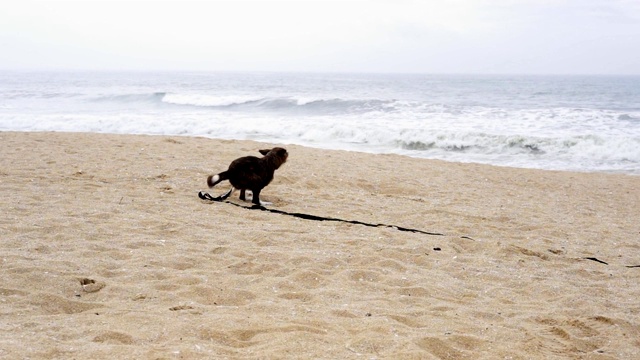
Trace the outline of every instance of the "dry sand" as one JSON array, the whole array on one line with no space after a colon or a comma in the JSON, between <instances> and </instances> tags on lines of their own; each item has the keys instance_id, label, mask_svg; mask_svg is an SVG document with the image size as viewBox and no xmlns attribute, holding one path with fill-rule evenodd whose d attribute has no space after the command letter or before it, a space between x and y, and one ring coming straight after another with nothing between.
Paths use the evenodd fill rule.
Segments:
<instances>
[{"instance_id":1,"label":"dry sand","mask_svg":"<svg viewBox=\"0 0 640 360\"><path fill-rule=\"evenodd\" d=\"M203 138L0 132L0 232L1 260L0 305L0 359L197 359L201 358L394 359L640 359L640 266L640 233L640 176L527 170L288 146L290 157L261 196L279 210L407 227L446 234L437 236L337 222L321 222L201 200L196 196L200 189L217 196L228 189L226 182L207 190L205 176L225 170L230 161L271 145L244 141L222 141Z\"/></svg>"}]
</instances>

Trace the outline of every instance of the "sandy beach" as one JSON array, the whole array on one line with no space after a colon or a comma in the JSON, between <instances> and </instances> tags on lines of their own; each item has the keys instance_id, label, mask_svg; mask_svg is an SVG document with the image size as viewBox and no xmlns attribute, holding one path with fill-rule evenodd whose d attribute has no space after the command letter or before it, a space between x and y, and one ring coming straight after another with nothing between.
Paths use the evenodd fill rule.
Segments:
<instances>
[{"instance_id":1,"label":"sandy beach","mask_svg":"<svg viewBox=\"0 0 640 360\"><path fill-rule=\"evenodd\" d=\"M314 221L197 198L201 189L217 196L229 189L225 181L211 190L206 187L206 176L225 170L232 160L276 145L202 138L64 133L34 133L0 132L0 243L1 251L0 300L0 359L273 359L639 359L640 353L640 176L614 174L558 172L443 162L399 156L324 150L286 145L290 158L260 196L272 209L369 223L392 225L442 234L436 235L333 221ZM231 202L248 207L234 195Z\"/></svg>"}]
</instances>

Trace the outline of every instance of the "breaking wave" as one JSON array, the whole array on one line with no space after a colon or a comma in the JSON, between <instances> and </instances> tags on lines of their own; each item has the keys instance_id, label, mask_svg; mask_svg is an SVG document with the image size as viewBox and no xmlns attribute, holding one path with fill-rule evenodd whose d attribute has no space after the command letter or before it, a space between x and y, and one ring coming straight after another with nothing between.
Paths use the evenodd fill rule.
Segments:
<instances>
[{"instance_id":1,"label":"breaking wave","mask_svg":"<svg viewBox=\"0 0 640 360\"><path fill-rule=\"evenodd\" d=\"M321 99L286 97L229 96L194 95L174 94L165 94L162 98L162 102L175 105L225 110L242 111L267 111L287 113L303 113L309 115L325 115L330 114L375 112L380 111L385 112L397 110L398 102L393 100L379 100L375 99L365 100L354 100L337 98Z\"/></svg>"}]
</instances>

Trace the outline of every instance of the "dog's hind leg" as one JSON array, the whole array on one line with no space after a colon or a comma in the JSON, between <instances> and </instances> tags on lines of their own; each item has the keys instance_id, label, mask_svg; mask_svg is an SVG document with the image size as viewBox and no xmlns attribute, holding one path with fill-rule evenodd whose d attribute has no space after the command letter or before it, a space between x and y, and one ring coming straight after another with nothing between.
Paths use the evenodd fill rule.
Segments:
<instances>
[{"instance_id":1,"label":"dog's hind leg","mask_svg":"<svg viewBox=\"0 0 640 360\"><path fill-rule=\"evenodd\" d=\"M260 195L261 189L256 189L252 190L252 203L256 205L263 206L271 205L271 203L270 202L266 202L260 201Z\"/></svg>"}]
</instances>

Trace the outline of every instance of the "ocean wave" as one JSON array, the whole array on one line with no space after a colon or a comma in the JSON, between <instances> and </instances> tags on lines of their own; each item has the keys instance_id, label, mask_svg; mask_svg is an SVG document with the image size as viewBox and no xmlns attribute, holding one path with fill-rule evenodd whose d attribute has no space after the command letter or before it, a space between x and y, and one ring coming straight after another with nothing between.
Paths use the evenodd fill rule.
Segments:
<instances>
[{"instance_id":1,"label":"ocean wave","mask_svg":"<svg viewBox=\"0 0 640 360\"><path fill-rule=\"evenodd\" d=\"M263 111L311 115L344 114L353 114L373 112L388 112L398 110L400 104L397 100L363 99L321 98L286 97L234 96L219 96L195 94L167 94L162 97L162 102L175 105L235 111Z\"/></svg>"},{"instance_id":2,"label":"ocean wave","mask_svg":"<svg viewBox=\"0 0 640 360\"><path fill-rule=\"evenodd\" d=\"M311 146L327 144L334 148L338 147L353 150L398 153L415 157L434 158L453 161L488 163L507 166L581 170L588 169L606 171L619 170L636 174L640 168L640 138L639 134L617 135L598 134L594 133L582 134L559 133L547 136L541 136L536 133L528 134L524 131L512 134L493 133L488 131L431 129L407 128L391 123L386 126L376 125L358 125L347 121L335 121L330 123L326 122L299 124L295 123L281 124L272 132L267 133L267 138L278 138L285 142L300 143Z\"/></svg>"},{"instance_id":3,"label":"ocean wave","mask_svg":"<svg viewBox=\"0 0 640 360\"><path fill-rule=\"evenodd\" d=\"M262 97L250 96L219 96L195 94L166 94L162 97L161 101L168 104L199 107L227 107L244 104L247 104L262 100Z\"/></svg>"},{"instance_id":4,"label":"ocean wave","mask_svg":"<svg viewBox=\"0 0 640 360\"><path fill-rule=\"evenodd\" d=\"M635 112L619 112L610 110L579 108L528 108L514 109L473 105L447 104L432 102L427 100L417 101L377 98L364 98L360 99L293 96L227 95L188 93L154 92L153 93L105 94L91 98L90 102L104 104L108 103L118 107L134 108L138 105L142 108L150 106L179 110L190 109L196 111L220 111L241 114L287 115L316 117L321 116L361 116L376 117L385 121L403 122L416 121L422 124L434 124L446 128L460 124L478 127L492 126L508 130L512 126L519 128L524 124L538 131L562 131L568 128L582 128L586 122L591 126L606 129L615 127L614 122L636 122L640 120L640 114ZM107 111L109 105L104 105Z\"/></svg>"},{"instance_id":5,"label":"ocean wave","mask_svg":"<svg viewBox=\"0 0 640 360\"><path fill-rule=\"evenodd\" d=\"M97 96L92 98L91 101L96 102L105 102L124 103L128 104L143 103L161 103L163 99L167 94L164 92L153 92L155 93L123 94L106 94Z\"/></svg>"},{"instance_id":6,"label":"ocean wave","mask_svg":"<svg viewBox=\"0 0 640 360\"><path fill-rule=\"evenodd\" d=\"M413 156L435 158L456 161L460 160L520 167L540 167L550 169L597 169L605 171L618 170L637 172L640 165L640 137L635 136L619 137L602 136L593 134L585 135L553 137L541 137L521 135L506 136L481 133L468 133L464 134L442 134L422 140L413 140L397 139L392 142L404 154Z\"/></svg>"},{"instance_id":7,"label":"ocean wave","mask_svg":"<svg viewBox=\"0 0 640 360\"><path fill-rule=\"evenodd\" d=\"M425 152L437 150L448 152L470 153L474 152L478 153L517 152L528 154L543 154L547 151L543 149L546 145L544 141L540 142L533 139L522 136L493 136L485 134L477 134L473 135L461 136L467 139L460 141L460 136L456 136L449 138L446 136L441 136L435 141L415 141L397 140L393 141L396 147L406 150L420 152Z\"/></svg>"}]
</instances>

